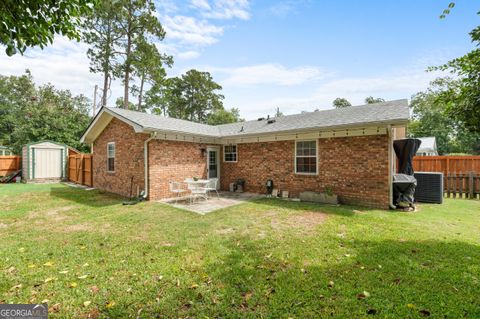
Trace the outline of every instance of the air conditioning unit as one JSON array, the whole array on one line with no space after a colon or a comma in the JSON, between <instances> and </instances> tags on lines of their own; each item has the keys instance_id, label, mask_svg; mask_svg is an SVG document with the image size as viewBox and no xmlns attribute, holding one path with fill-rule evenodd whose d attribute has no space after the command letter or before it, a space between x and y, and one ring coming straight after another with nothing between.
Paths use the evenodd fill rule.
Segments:
<instances>
[{"instance_id":1,"label":"air conditioning unit","mask_svg":"<svg viewBox=\"0 0 480 319\"><path fill-rule=\"evenodd\" d=\"M433 172L415 172L414 175L417 181L417 186L415 190L415 201L419 202L432 203L436 203L441 204L443 201L443 173Z\"/></svg>"}]
</instances>

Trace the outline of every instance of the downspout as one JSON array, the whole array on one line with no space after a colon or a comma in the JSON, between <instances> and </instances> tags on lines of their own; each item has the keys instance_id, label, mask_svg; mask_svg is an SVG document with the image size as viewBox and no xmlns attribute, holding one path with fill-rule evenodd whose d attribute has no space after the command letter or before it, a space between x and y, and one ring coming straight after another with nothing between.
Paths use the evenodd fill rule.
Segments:
<instances>
[{"instance_id":1,"label":"downspout","mask_svg":"<svg viewBox=\"0 0 480 319\"><path fill-rule=\"evenodd\" d=\"M393 202L393 171L394 163L393 161L395 160L393 154L393 137L392 126L388 124L387 129L389 138L388 139L388 151L389 171L388 175L389 187L389 205L390 209L396 209L396 207Z\"/></svg>"},{"instance_id":2,"label":"downspout","mask_svg":"<svg viewBox=\"0 0 480 319\"><path fill-rule=\"evenodd\" d=\"M148 184L149 180L149 176L148 157L148 144L151 140L155 138L157 134L157 132L153 132L147 140L145 140L144 145L144 184L145 182L144 189L144 193L143 197L146 199L148 198L149 190Z\"/></svg>"}]
</instances>

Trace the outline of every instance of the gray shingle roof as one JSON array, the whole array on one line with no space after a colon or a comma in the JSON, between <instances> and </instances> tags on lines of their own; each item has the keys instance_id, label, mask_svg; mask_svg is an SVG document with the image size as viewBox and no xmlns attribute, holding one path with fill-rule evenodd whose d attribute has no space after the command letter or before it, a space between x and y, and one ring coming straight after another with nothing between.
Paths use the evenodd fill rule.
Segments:
<instances>
[{"instance_id":1,"label":"gray shingle roof","mask_svg":"<svg viewBox=\"0 0 480 319\"><path fill-rule=\"evenodd\" d=\"M215 126L197 123L185 120L178 119L140 112L122 109L120 108L111 108L107 107L107 109L141 126L145 129L179 132L207 136L219 136L219 129Z\"/></svg>"},{"instance_id":2,"label":"gray shingle roof","mask_svg":"<svg viewBox=\"0 0 480 319\"><path fill-rule=\"evenodd\" d=\"M274 123L268 124L266 120L259 121L257 120L214 126L182 120L144 113L115 108L109 108L107 109L141 126L145 129L165 131L180 132L197 135L216 137L229 137L295 131L300 131L312 129L328 129L366 125L405 123L409 117L408 101L404 99L360 106L355 106L338 109L310 112L299 114L283 116L276 118Z\"/></svg>"}]
</instances>

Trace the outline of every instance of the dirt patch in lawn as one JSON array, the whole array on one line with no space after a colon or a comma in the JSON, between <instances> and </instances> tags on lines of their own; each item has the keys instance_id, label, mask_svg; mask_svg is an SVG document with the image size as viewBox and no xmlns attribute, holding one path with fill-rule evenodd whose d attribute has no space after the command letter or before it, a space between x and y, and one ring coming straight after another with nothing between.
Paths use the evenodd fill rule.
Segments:
<instances>
[{"instance_id":1,"label":"dirt patch in lawn","mask_svg":"<svg viewBox=\"0 0 480 319\"><path fill-rule=\"evenodd\" d=\"M229 234L235 231L235 229L233 228L223 228L215 230L215 233L218 234L222 235Z\"/></svg>"},{"instance_id":2,"label":"dirt patch in lawn","mask_svg":"<svg viewBox=\"0 0 480 319\"><path fill-rule=\"evenodd\" d=\"M30 213L27 217L27 219L32 219L45 218L52 221L60 221L64 220L68 218L69 217L63 214L63 213L71 210L76 207L74 206L63 206L41 211L34 211Z\"/></svg>"},{"instance_id":3,"label":"dirt patch in lawn","mask_svg":"<svg viewBox=\"0 0 480 319\"><path fill-rule=\"evenodd\" d=\"M84 223L79 223L81 224L77 224L65 225L60 227L60 231L68 233L74 232L87 231L93 231L93 229L91 225Z\"/></svg>"},{"instance_id":4,"label":"dirt patch in lawn","mask_svg":"<svg viewBox=\"0 0 480 319\"><path fill-rule=\"evenodd\" d=\"M271 223L272 228L276 230L282 230L294 228L303 232L311 232L315 229L317 225L322 224L328 217L328 215L322 212L317 212L309 211L302 213L289 216L284 219L276 218L272 218Z\"/></svg>"}]
</instances>

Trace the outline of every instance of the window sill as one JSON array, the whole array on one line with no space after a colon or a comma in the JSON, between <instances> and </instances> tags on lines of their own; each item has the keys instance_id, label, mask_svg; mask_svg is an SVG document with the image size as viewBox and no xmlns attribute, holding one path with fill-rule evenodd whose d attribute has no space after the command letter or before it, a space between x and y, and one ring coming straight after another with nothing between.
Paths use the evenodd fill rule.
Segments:
<instances>
[{"instance_id":1,"label":"window sill","mask_svg":"<svg viewBox=\"0 0 480 319\"><path fill-rule=\"evenodd\" d=\"M293 174L297 175L302 176L318 176L318 173L301 173L296 172Z\"/></svg>"}]
</instances>

